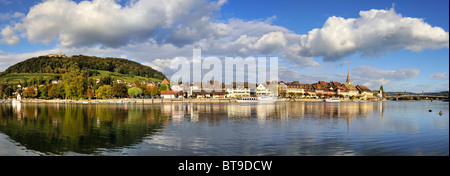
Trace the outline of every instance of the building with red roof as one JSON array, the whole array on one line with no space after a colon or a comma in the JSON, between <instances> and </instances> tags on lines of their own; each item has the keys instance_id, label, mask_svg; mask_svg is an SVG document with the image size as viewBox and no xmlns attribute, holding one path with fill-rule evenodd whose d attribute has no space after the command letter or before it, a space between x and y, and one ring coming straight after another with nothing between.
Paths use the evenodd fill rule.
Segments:
<instances>
[{"instance_id":1,"label":"building with red roof","mask_svg":"<svg viewBox=\"0 0 450 176\"><path fill-rule=\"evenodd\" d=\"M173 91L169 90L164 90L166 91L161 91L161 97L164 98L175 98L175 96L177 93Z\"/></svg>"}]
</instances>

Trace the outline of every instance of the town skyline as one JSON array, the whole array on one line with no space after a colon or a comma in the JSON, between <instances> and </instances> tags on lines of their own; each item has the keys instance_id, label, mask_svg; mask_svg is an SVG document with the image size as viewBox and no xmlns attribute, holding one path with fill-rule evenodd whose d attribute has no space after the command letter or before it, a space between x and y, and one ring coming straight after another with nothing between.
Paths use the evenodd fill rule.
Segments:
<instances>
[{"instance_id":1,"label":"town skyline","mask_svg":"<svg viewBox=\"0 0 450 176\"><path fill-rule=\"evenodd\" d=\"M161 1L97 0L89 1L73 0L19 1L3 0L0 7L0 72L17 63L36 56L52 53L63 53L68 56L81 54L105 57L118 57L132 60L159 70L169 77L178 70L170 70L170 61L179 57L190 57L194 48L202 49L204 57L216 56L222 59L226 56L257 57L279 57L279 81L307 83L315 83L319 81L332 81L345 82L348 70L355 85L363 85L373 90L383 85L386 90L397 92L437 92L449 90L449 18L448 1L366 1L362 2L344 1L337 2L323 1L251 1L219 0L215 1L197 0ZM162 4L170 8L164 8L155 4Z\"/></svg>"}]
</instances>

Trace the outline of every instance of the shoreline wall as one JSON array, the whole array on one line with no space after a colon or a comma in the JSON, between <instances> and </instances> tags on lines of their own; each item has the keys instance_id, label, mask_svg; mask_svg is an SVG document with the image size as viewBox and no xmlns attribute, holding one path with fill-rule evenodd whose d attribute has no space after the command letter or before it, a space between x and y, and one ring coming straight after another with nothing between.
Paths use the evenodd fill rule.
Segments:
<instances>
[{"instance_id":1,"label":"shoreline wall","mask_svg":"<svg viewBox=\"0 0 450 176\"><path fill-rule=\"evenodd\" d=\"M106 99L98 100L100 99L90 100L74 100L54 99L50 100L38 99L24 99L20 101L23 103L69 103L92 104L110 104L127 103L146 104L150 104L173 103L236 103L235 99L225 98L217 99L211 98L213 99ZM325 99L286 99L285 102L323 102ZM342 102L352 102L348 99L341 99ZM354 102L362 102L359 100L355 100ZM366 102L377 102L375 101L363 101ZM379 101L387 101L385 100L376 100Z\"/></svg>"}]
</instances>

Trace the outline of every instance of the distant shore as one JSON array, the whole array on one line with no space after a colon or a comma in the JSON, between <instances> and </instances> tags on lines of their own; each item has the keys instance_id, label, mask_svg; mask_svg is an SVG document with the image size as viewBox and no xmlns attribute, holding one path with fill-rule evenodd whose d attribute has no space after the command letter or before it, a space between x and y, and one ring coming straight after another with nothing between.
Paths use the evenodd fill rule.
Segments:
<instances>
[{"instance_id":1,"label":"distant shore","mask_svg":"<svg viewBox=\"0 0 450 176\"><path fill-rule=\"evenodd\" d=\"M128 98L124 99L99 99L87 100L53 99L49 100L41 99L24 99L20 101L23 103L67 103L90 104L120 104L124 103L145 104L151 104L174 103L234 103L236 102L234 98L218 98L188 99L190 98L182 99L135 99ZM323 102L325 99L286 99L285 103L286 102ZM359 100L341 99L342 102L370 102L387 101L385 100L380 100L376 101L370 100ZM0 101L5 101L4 99ZM11 99L7 101L12 101Z\"/></svg>"}]
</instances>

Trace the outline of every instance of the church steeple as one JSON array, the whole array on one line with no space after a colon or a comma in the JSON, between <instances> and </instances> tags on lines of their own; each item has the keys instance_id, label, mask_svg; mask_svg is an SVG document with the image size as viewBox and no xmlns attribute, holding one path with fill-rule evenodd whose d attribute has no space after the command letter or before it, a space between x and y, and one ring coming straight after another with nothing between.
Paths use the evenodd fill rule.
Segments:
<instances>
[{"instance_id":1,"label":"church steeple","mask_svg":"<svg viewBox=\"0 0 450 176\"><path fill-rule=\"evenodd\" d=\"M351 82L349 76L349 66L348 68L348 72L346 82L346 84L351 84Z\"/></svg>"}]
</instances>

